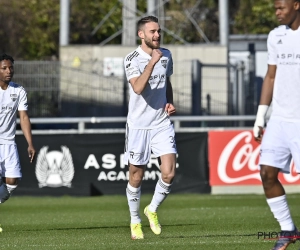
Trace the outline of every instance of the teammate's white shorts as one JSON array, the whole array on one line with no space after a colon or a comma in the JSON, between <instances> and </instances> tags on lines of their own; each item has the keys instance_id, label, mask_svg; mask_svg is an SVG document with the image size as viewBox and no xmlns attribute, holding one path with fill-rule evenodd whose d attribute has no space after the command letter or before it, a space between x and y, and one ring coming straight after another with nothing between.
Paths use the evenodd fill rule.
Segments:
<instances>
[{"instance_id":1,"label":"teammate's white shorts","mask_svg":"<svg viewBox=\"0 0 300 250\"><path fill-rule=\"evenodd\" d=\"M155 157L158 157L167 154L176 154L177 152L176 148L175 135L173 124L172 124L156 129L134 129L126 128L126 139L125 146L124 161L127 166L128 162L134 165L145 165L149 162L151 155L151 150Z\"/></svg>"},{"instance_id":2,"label":"teammate's white shorts","mask_svg":"<svg viewBox=\"0 0 300 250\"><path fill-rule=\"evenodd\" d=\"M281 172L286 173L290 173L290 165L292 158L295 164L297 174L300 173L300 123L287 122L274 119L270 119L267 125L267 127L262 139L260 156L259 165L265 165L274 167L279 168Z\"/></svg>"},{"instance_id":3,"label":"teammate's white shorts","mask_svg":"<svg viewBox=\"0 0 300 250\"><path fill-rule=\"evenodd\" d=\"M22 176L20 162L18 153L17 146L16 144L0 144L0 169L2 177L21 178Z\"/></svg>"}]
</instances>

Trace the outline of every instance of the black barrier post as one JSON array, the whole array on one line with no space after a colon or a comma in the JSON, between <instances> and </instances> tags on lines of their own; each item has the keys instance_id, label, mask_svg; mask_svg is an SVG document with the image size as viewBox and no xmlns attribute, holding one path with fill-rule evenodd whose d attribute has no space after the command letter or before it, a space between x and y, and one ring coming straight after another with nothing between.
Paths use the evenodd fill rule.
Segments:
<instances>
[{"instance_id":1,"label":"black barrier post","mask_svg":"<svg viewBox=\"0 0 300 250\"><path fill-rule=\"evenodd\" d=\"M244 74L245 66L243 61L240 61L237 68L238 74L237 94L237 103L238 105L237 110L237 114L240 115L245 115L245 98L246 100L245 87ZM245 126L245 122L243 121L239 121L239 126L241 127Z\"/></svg>"},{"instance_id":2,"label":"black barrier post","mask_svg":"<svg viewBox=\"0 0 300 250\"><path fill-rule=\"evenodd\" d=\"M206 96L207 104L206 115L210 115L211 113L211 98L210 94L207 94Z\"/></svg>"},{"instance_id":3,"label":"black barrier post","mask_svg":"<svg viewBox=\"0 0 300 250\"><path fill-rule=\"evenodd\" d=\"M192 61L192 115L202 115L201 95L202 89L202 65L200 61L195 59L193 60Z\"/></svg>"},{"instance_id":4,"label":"black barrier post","mask_svg":"<svg viewBox=\"0 0 300 250\"><path fill-rule=\"evenodd\" d=\"M255 45L254 43L250 43L248 46L248 49L250 53L249 58L249 100L248 98L249 104L247 114L255 114L256 110L257 103L256 102L256 90L255 92L256 84L255 85L256 77L256 68L255 70L256 64L256 56Z\"/></svg>"}]
</instances>

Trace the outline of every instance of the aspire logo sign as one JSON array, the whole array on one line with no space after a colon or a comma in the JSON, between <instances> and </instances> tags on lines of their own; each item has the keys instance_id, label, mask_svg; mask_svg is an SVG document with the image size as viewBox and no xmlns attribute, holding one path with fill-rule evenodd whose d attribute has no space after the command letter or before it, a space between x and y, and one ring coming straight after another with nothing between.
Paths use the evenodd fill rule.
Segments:
<instances>
[{"instance_id":1,"label":"aspire logo sign","mask_svg":"<svg viewBox=\"0 0 300 250\"><path fill-rule=\"evenodd\" d=\"M36 168L35 169L36 177L38 181L39 188L46 187L71 187L72 183L71 182L74 176L75 172L72 156L69 148L65 146L61 146L61 151L52 151L48 152L49 146L43 146L40 150L37 156Z\"/></svg>"},{"instance_id":2,"label":"aspire logo sign","mask_svg":"<svg viewBox=\"0 0 300 250\"><path fill-rule=\"evenodd\" d=\"M107 181L111 182L118 181L129 181L129 176L128 167L124 161L124 154L118 155L111 153L107 153L102 155L98 155L90 154L87 159L83 168L86 170L90 170L95 169L99 170L99 174L97 178L98 181ZM160 168L159 163L156 157L151 153L151 157L148 164L147 163L146 169L144 175L144 180L158 180L160 176ZM178 168L180 164L176 163L176 168Z\"/></svg>"}]
</instances>

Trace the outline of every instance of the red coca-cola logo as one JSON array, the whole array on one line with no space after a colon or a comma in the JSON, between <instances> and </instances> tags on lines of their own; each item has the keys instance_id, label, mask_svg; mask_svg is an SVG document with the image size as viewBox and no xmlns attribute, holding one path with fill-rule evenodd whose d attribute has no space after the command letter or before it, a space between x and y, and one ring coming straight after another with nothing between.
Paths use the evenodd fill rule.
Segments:
<instances>
[{"instance_id":1,"label":"red coca-cola logo","mask_svg":"<svg viewBox=\"0 0 300 250\"><path fill-rule=\"evenodd\" d=\"M209 132L209 153L210 175L210 185L260 185L261 181L258 164L259 160L260 144L254 141L252 131L218 131L214 132ZM283 184L300 184L300 176L295 171L295 165L291 163L291 174L280 174L280 179Z\"/></svg>"}]
</instances>

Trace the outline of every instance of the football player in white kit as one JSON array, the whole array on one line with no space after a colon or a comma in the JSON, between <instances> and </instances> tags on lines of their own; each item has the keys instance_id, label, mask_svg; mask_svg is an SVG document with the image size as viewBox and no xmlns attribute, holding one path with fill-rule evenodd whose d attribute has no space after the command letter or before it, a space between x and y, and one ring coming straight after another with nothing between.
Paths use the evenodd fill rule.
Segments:
<instances>
[{"instance_id":1,"label":"football player in white kit","mask_svg":"<svg viewBox=\"0 0 300 250\"><path fill-rule=\"evenodd\" d=\"M17 147L15 141L17 111L19 111L20 125L28 144L28 153L30 162L34 161L35 151L32 141L31 126L29 118L27 114L27 96L24 88L17 84L11 81L14 73L14 59L10 56L3 53L0 57L0 204L4 203L8 199L9 199L12 193L17 187L18 181L22 176ZM0 230L2 233L2 227Z\"/></svg>"},{"instance_id":2,"label":"football player in white kit","mask_svg":"<svg viewBox=\"0 0 300 250\"><path fill-rule=\"evenodd\" d=\"M300 0L274 0L276 16L281 25L270 32L268 38L267 44L268 48L268 69L263 83L261 97L253 130L256 141L261 142L261 151L259 163L260 167L260 173L265 194L270 209L279 223L281 228L281 235L273 249L278 250L286 249L290 243L294 243L300 236L298 231L291 217L290 211L287 202L284 188L278 179L278 172L289 173L291 160L293 158L296 168L297 173L300 173L300 27ZM265 132L263 136L263 128L265 124L265 117L272 100L272 113Z\"/></svg>"},{"instance_id":3,"label":"football player in white kit","mask_svg":"<svg viewBox=\"0 0 300 250\"><path fill-rule=\"evenodd\" d=\"M131 219L131 239L143 239L144 235L142 229L141 218L139 212L142 180L144 175L145 167L149 160L152 153L161 160L160 168L161 172L161 176L157 182L152 200L149 205L145 207L144 212L148 218L151 229L155 235L160 235L161 229L157 215L157 209L170 193L173 179L175 175L176 161L176 148L174 127L170 120L169 116L175 112L175 108L173 105L173 95L172 86L169 78L173 72L173 63L170 51L160 47L160 34L161 30L156 17L152 16L147 16L137 22L138 34L141 40L141 45L135 50L126 56L124 60L124 67L129 85L130 97L128 111L124 160L129 166L129 180L126 191Z\"/></svg>"}]
</instances>

